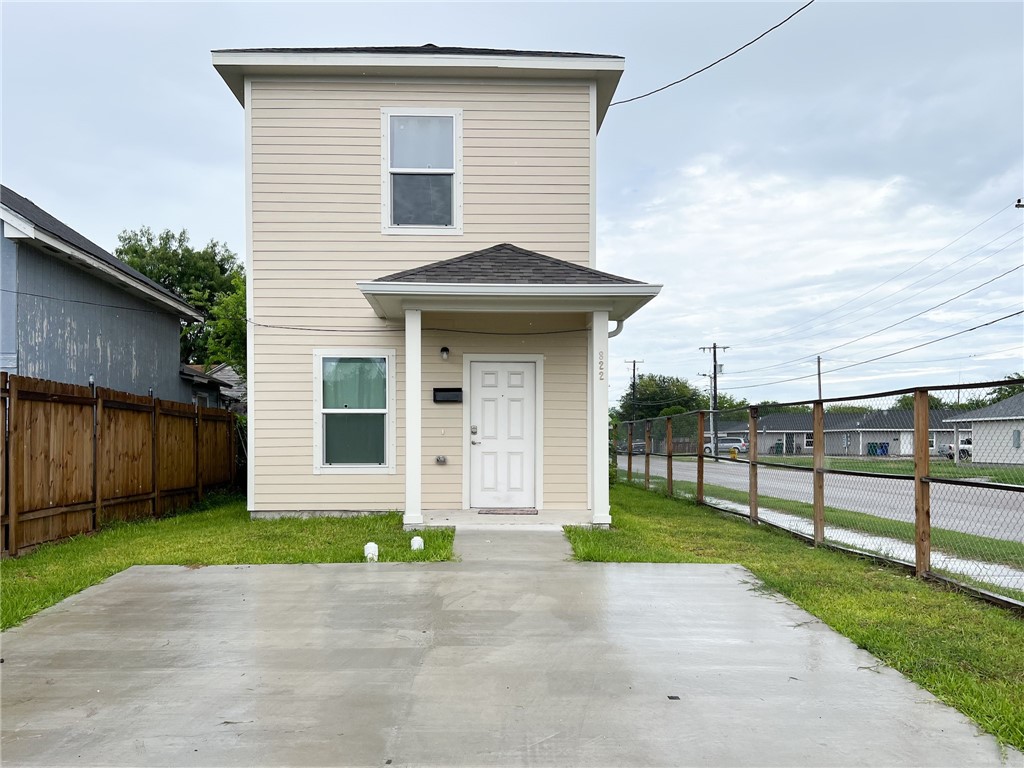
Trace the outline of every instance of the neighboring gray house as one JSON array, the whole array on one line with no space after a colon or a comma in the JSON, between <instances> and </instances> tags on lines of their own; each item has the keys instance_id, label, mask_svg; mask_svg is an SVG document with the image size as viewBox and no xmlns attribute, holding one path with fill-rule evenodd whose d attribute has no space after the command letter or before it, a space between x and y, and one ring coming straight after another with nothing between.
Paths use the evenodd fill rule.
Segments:
<instances>
[{"instance_id":1,"label":"neighboring gray house","mask_svg":"<svg viewBox=\"0 0 1024 768\"><path fill-rule=\"evenodd\" d=\"M825 410L824 419L825 453L829 456L863 456L874 455L911 456L914 451L913 411L909 410L872 411L861 414L829 412ZM813 419L811 413L766 413L761 416L758 423L758 454L810 454L813 450ZM953 442L953 428L945 423L954 413L947 410L931 410L929 417L929 450L936 453L943 443ZM731 421L718 425L719 436L748 436L748 423Z\"/></svg>"},{"instance_id":2,"label":"neighboring gray house","mask_svg":"<svg viewBox=\"0 0 1024 768\"><path fill-rule=\"evenodd\" d=\"M988 406L968 412L958 414L944 420L958 429L959 436L963 435L965 426L971 431L973 455L973 461L977 463L1008 464L1024 464L1024 449L1022 449L1022 432L1024 432L1024 393L1020 393ZM959 439L949 441L959 445Z\"/></svg>"},{"instance_id":3,"label":"neighboring gray house","mask_svg":"<svg viewBox=\"0 0 1024 768\"><path fill-rule=\"evenodd\" d=\"M220 390L221 396L230 402L229 408L236 413L246 414L247 394L246 382L228 363L221 363L210 368L207 373L221 382L222 386Z\"/></svg>"},{"instance_id":4,"label":"neighboring gray house","mask_svg":"<svg viewBox=\"0 0 1024 768\"><path fill-rule=\"evenodd\" d=\"M192 393L192 402L209 408L229 408L235 401L228 393L230 386L229 382L219 376L215 375L213 368L207 370L203 365L181 364L181 377L191 383Z\"/></svg>"},{"instance_id":5,"label":"neighboring gray house","mask_svg":"<svg viewBox=\"0 0 1024 768\"><path fill-rule=\"evenodd\" d=\"M182 375L179 359L180 321L202 320L200 313L168 290L133 269L8 187L0 187L0 218L3 230L0 240L0 370L19 375L85 385L93 375L96 385L143 395L151 393L162 399L188 402L193 399L192 381Z\"/></svg>"}]
</instances>

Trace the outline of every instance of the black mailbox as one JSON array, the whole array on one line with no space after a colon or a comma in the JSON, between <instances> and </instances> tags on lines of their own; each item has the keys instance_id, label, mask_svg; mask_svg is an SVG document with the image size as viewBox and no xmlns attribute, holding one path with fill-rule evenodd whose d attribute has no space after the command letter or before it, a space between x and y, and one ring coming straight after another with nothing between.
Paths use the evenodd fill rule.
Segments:
<instances>
[{"instance_id":1,"label":"black mailbox","mask_svg":"<svg viewBox=\"0 0 1024 768\"><path fill-rule=\"evenodd\" d=\"M463 389L460 387L435 387L433 390L433 402L438 403L459 403L463 402Z\"/></svg>"}]
</instances>

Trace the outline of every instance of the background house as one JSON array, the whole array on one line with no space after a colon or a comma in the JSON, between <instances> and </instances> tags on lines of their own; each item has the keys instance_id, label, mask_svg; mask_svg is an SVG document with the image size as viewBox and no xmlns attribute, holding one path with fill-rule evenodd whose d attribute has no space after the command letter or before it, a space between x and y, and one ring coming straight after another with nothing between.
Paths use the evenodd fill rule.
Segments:
<instances>
[{"instance_id":1,"label":"background house","mask_svg":"<svg viewBox=\"0 0 1024 768\"><path fill-rule=\"evenodd\" d=\"M189 402L193 396L192 380L183 377L179 360L179 335L182 321L202 320L197 311L168 290L133 269L27 199L6 187L0 187L0 216L3 226L0 256L0 369L13 374L85 385L91 375L96 385L143 395L151 393L161 399Z\"/></svg>"},{"instance_id":2,"label":"background house","mask_svg":"<svg viewBox=\"0 0 1024 768\"><path fill-rule=\"evenodd\" d=\"M860 413L830 412L826 410L824 416L825 452L827 456L912 456L914 451L913 410L883 410ZM758 420L758 453L790 455L813 453L813 418L811 413L763 413ZM932 409L929 413L929 452L938 453L941 445L954 441L954 428L948 421L955 411ZM719 436L748 437L748 426L746 422L730 421L719 424ZM962 434L970 436L968 431L961 430Z\"/></svg>"},{"instance_id":3,"label":"background house","mask_svg":"<svg viewBox=\"0 0 1024 768\"><path fill-rule=\"evenodd\" d=\"M977 463L1024 464L1024 450L1022 446L1022 433L1024 429L1024 393L1020 393L982 408L946 418L944 422L956 428L959 437L963 437L965 428L970 430L972 439L973 461ZM950 438L949 442L959 446L959 439Z\"/></svg>"}]
</instances>

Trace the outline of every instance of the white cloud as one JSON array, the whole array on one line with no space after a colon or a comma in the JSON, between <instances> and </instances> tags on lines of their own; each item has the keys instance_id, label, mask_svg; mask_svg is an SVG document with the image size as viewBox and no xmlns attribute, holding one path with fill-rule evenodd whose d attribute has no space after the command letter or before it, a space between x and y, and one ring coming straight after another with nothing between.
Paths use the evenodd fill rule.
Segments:
<instances>
[{"instance_id":1,"label":"white cloud","mask_svg":"<svg viewBox=\"0 0 1024 768\"><path fill-rule=\"evenodd\" d=\"M612 347L613 357L645 359L643 370L680 376L701 384L698 372L710 370L710 360L697 349L713 342L732 347L719 357L726 367L721 387L752 400L810 398L817 388L813 379L753 390L739 387L814 373L815 354L865 335L866 339L823 354L823 370L840 366L831 359L864 360L943 336L1021 308L1023 291L1020 271L929 313L876 335L872 332L914 315L1021 263L1021 243L992 254L1021 235L1021 228L981 247L1021 222L1020 212L1010 208L952 246L943 247L1012 200L1015 187L988 182L965 209L928 202L927 191L906 177L837 176L821 178L741 168L726 155L704 155L690 160L627 216L602 218L599 228L599 256L602 269L666 285L660 297L629 322ZM969 370L974 381L997 377L1021 368L1021 354L966 359L970 354L1007 348L1021 342L1021 324L1016 319L891 359L895 364L856 367L825 377L825 394L835 396L940 381L946 384ZM613 399L623 392L628 380L625 366L613 366ZM921 366L914 359L965 357L940 365ZM899 274L939 250L919 266Z\"/></svg>"}]
</instances>

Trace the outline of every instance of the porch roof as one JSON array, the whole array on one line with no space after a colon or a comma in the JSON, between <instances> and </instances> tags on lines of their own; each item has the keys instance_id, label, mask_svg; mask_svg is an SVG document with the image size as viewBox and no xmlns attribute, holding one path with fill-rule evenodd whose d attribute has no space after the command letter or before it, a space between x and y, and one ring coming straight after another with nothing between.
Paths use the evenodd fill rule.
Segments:
<instances>
[{"instance_id":1,"label":"porch roof","mask_svg":"<svg viewBox=\"0 0 1024 768\"><path fill-rule=\"evenodd\" d=\"M504 243L458 257L399 272L370 281L358 282L357 286L381 319L400 318L406 309L497 312L520 312L533 311L556 312L608 311L610 320L619 321L626 319L656 296L662 287L603 272Z\"/></svg>"}]
</instances>

